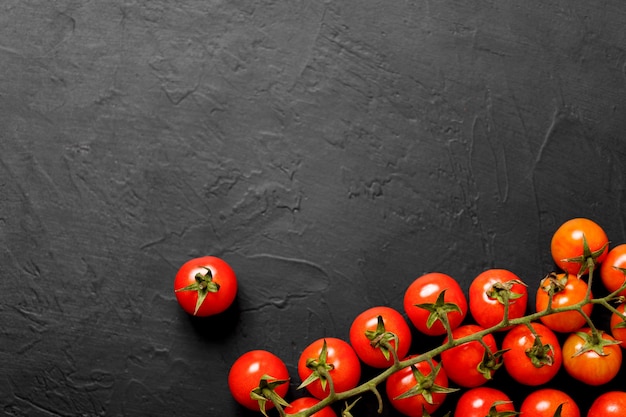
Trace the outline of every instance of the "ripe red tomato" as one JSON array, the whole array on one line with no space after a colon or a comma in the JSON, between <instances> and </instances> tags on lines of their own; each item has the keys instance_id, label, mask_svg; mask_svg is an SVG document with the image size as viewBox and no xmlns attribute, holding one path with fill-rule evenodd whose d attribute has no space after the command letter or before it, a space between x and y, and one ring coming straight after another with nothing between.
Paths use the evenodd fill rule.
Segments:
<instances>
[{"instance_id":1,"label":"ripe red tomato","mask_svg":"<svg viewBox=\"0 0 626 417\"><path fill-rule=\"evenodd\" d=\"M319 401L318 399L310 397L302 397L295 400L291 401L289 406L285 407L284 410L287 415L292 415L297 413L303 411L307 410L318 403ZM311 417L337 417L337 415L330 406L326 406L319 411L311 415Z\"/></svg>"},{"instance_id":2,"label":"ripe red tomato","mask_svg":"<svg viewBox=\"0 0 626 417\"><path fill-rule=\"evenodd\" d=\"M233 302L236 296L238 287L236 276L232 268L222 259L210 255L192 259L182 265L176 275L174 283L175 295L179 304L187 313L197 316L208 316L220 313L227 309Z\"/></svg>"},{"instance_id":3,"label":"ripe red tomato","mask_svg":"<svg viewBox=\"0 0 626 417\"><path fill-rule=\"evenodd\" d=\"M435 272L431 272L419 277L411 283L405 292L404 299L404 309L409 319L416 328L424 334L433 336L446 334L446 329L440 320L437 320L429 326L429 318L431 311L416 305L433 305L434 306L441 292L446 291L443 299L444 305L438 306L447 317L451 329L458 327L464 319L467 313L467 300L464 293L459 284L455 279L446 274ZM452 307L456 304L456 308Z\"/></svg>"},{"instance_id":4,"label":"ripe red tomato","mask_svg":"<svg viewBox=\"0 0 626 417\"><path fill-rule=\"evenodd\" d=\"M605 384L614 378L619 371L622 363L622 351L618 344L607 344L602 347L603 355L593 350L587 350L581 353L587 341L586 340L592 333L590 328L583 328L579 332L570 334L563 344L562 348L563 358L563 365L568 374L574 378L587 384L595 386ZM602 339L611 343L615 341L609 334L602 332Z\"/></svg>"},{"instance_id":5,"label":"ripe red tomato","mask_svg":"<svg viewBox=\"0 0 626 417\"><path fill-rule=\"evenodd\" d=\"M497 389L489 387L478 387L470 389L462 394L458 401L454 413L454 417L484 417L494 415L491 410L499 412L515 412L514 406L508 395Z\"/></svg>"},{"instance_id":6,"label":"ripe red tomato","mask_svg":"<svg viewBox=\"0 0 626 417\"><path fill-rule=\"evenodd\" d=\"M549 388L544 388L531 393L524 399L520 408L520 414L525 417L554 417L558 408L562 405L560 417L580 417L580 410L573 398L566 393L560 390Z\"/></svg>"},{"instance_id":7,"label":"ripe red tomato","mask_svg":"<svg viewBox=\"0 0 626 417\"><path fill-rule=\"evenodd\" d=\"M386 382L386 394L391 403L394 408L403 414L410 417L422 417L424 408L430 414L439 408L447 396L448 380L445 371L433 359L432 366L426 361L416 363L414 368L408 367L396 372L389 377ZM430 388L422 390L425 385L421 380L430 376L434 369L435 371L434 378L430 383ZM402 398L398 398L412 389L418 390L417 394Z\"/></svg>"},{"instance_id":8,"label":"ripe red tomato","mask_svg":"<svg viewBox=\"0 0 626 417\"><path fill-rule=\"evenodd\" d=\"M297 366L299 375L303 383L310 394L319 399L327 397L330 392L328 381L323 375L326 371L332 380L334 388L337 393L349 390L357 386L361 375L361 367L360 360L351 346L346 342L337 338L317 339L304 349L301 354Z\"/></svg>"},{"instance_id":9,"label":"ripe red tomato","mask_svg":"<svg viewBox=\"0 0 626 417\"><path fill-rule=\"evenodd\" d=\"M606 257L608 253L608 238L604 230L596 223L590 219L582 218L575 218L567 221L560 226L555 232L551 240L551 254L556 265L562 270L568 273L580 276L588 272L588 267L586 259L590 258L595 259L595 264L600 264ZM585 251L585 240L588 248Z\"/></svg>"},{"instance_id":10,"label":"ripe red tomato","mask_svg":"<svg viewBox=\"0 0 626 417\"><path fill-rule=\"evenodd\" d=\"M567 274L563 273L557 274L552 273L542 280L536 294L536 311L538 312L546 310L550 301L550 292L552 292L552 308L566 307L577 303L585 299L588 289L587 283L573 274ZM586 323L585 317L576 310L552 314L541 317L540 321L552 330L557 332L566 333L571 333L583 327ZM588 317L592 314L593 304L590 303L583 306L582 309Z\"/></svg>"},{"instance_id":11,"label":"ripe red tomato","mask_svg":"<svg viewBox=\"0 0 626 417\"><path fill-rule=\"evenodd\" d=\"M504 365L509 375L518 382L525 385L535 386L545 384L555 376L561 367L563 359L560 344L555 334L547 327L539 323L530 323L536 335L524 324L519 324L508 331L502 342L502 349L506 351L503 356Z\"/></svg>"},{"instance_id":12,"label":"ripe red tomato","mask_svg":"<svg viewBox=\"0 0 626 417\"><path fill-rule=\"evenodd\" d=\"M517 275L505 269L488 269L477 276L472 282L469 289L469 308L472 316L478 324L485 328L489 328L498 324L503 320L505 303L504 298L508 287L509 306L508 319L520 318L525 314L528 296L526 287Z\"/></svg>"},{"instance_id":13,"label":"ripe red tomato","mask_svg":"<svg viewBox=\"0 0 626 417\"><path fill-rule=\"evenodd\" d=\"M618 290L624 284L625 278L624 272L617 268L626 269L626 244L621 244L611 249L600 266L600 274L601 280L605 287L610 293ZM626 289L619 292L619 295L626 296Z\"/></svg>"},{"instance_id":14,"label":"ripe red tomato","mask_svg":"<svg viewBox=\"0 0 626 417\"><path fill-rule=\"evenodd\" d=\"M264 350L252 350L240 356L232 365L228 375L228 383L230 391L233 397L238 403L247 408L256 411L261 410L259 402L255 399L251 398L251 392L262 385L262 379L265 374L272 378L269 382L278 381L287 381L289 378L288 370L284 362L278 357L272 353ZM289 387L288 383L282 383L274 388L274 392L283 398L287 392ZM266 401L264 406L266 410L274 407L273 401Z\"/></svg>"},{"instance_id":15,"label":"ripe red tomato","mask_svg":"<svg viewBox=\"0 0 626 417\"><path fill-rule=\"evenodd\" d=\"M407 355L411 345L412 339L411 329L404 318L397 310L384 306L376 306L368 309L358 315L352 322L349 335L351 345L362 362L374 368L386 368L394 364L394 358L389 349L385 349L385 344L396 349L398 358L402 358ZM379 326L379 315L382 319L384 330Z\"/></svg>"},{"instance_id":16,"label":"ripe red tomato","mask_svg":"<svg viewBox=\"0 0 626 417\"><path fill-rule=\"evenodd\" d=\"M488 334L482 337L482 341L490 349L492 363L483 363L486 351L485 346L478 341L468 342L447 350L441 353L441 362L446 373L449 379L462 387L477 387L487 382L500 364L493 355L498 350L495 338L492 334ZM457 340L484 330L481 326L471 324L462 325L452 331L453 340ZM446 336L444 344L448 342L448 338Z\"/></svg>"},{"instance_id":17,"label":"ripe red tomato","mask_svg":"<svg viewBox=\"0 0 626 417\"><path fill-rule=\"evenodd\" d=\"M620 345L622 348L626 349L626 327L620 327L626 325L626 322L617 314L614 311L611 315L610 323L611 333L613 337L621 342ZM617 307L617 311L622 314L626 314L625 308L625 304L621 304ZM620 323L624 323L623 325Z\"/></svg>"},{"instance_id":18,"label":"ripe red tomato","mask_svg":"<svg viewBox=\"0 0 626 417\"><path fill-rule=\"evenodd\" d=\"M626 392L620 391L610 391L605 393L604 393L595 399L588 411L587 417L621 417L626 416Z\"/></svg>"}]
</instances>

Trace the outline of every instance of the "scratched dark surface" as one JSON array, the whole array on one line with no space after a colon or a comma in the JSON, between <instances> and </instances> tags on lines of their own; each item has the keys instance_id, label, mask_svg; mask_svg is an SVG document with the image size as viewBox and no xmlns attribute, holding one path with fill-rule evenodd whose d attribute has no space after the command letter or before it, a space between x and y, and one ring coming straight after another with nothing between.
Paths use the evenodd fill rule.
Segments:
<instances>
[{"instance_id":1,"label":"scratched dark surface","mask_svg":"<svg viewBox=\"0 0 626 417\"><path fill-rule=\"evenodd\" d=\"M626 11L621 0L439 1L293 1L31 1L11 0L0 3L0 413L12 416L251 416L231 400L225 383L229 366L241 353L254 348L269 349L284 359L293 377L290 398L298 396L295 366L301 348L323 335L346 338L350 322L362 309L381 304L402 309L403 290L421 273L437 270L458 278L466 290L472 278L487 267L509 268L532 285L554 268L548 252L550 235L562 221L578 215L598 220L614 243L625 243L626 99ZM225 258L237 272L241 289L235 305L223 315L209 320L192 320L178 307L171 287L177 268L191 257L209 254ZM375 400L366 395L354 410L356 416L375 416ZM497 381L518 403L527 390L503 378ZM554 384L575 394L582 387L566 380ZM616 384L586 390L583 402ZM458 394L452 394L440 410L452 410ZM417 339L411 352L420 352L428 342ZM398 416L387 403L382 416Z\"/></svg>"}]
</instances>

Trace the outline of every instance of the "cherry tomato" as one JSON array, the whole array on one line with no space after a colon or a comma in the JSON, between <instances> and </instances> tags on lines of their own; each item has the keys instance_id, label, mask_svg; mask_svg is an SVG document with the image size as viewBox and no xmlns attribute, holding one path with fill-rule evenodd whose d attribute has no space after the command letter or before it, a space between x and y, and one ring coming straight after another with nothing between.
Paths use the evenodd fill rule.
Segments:
<instances>
[{"instance_id":1,"label":"cherry tomato","mask_svg":"<svg viewBox=\"0 0 626 417\"><path fill-rule=\"evenodd\" d=\"M402 315L395 309L384 306L376 306L368 309L358 315L352 322L349 335L351 345L362 362L374 368L386 368L392 365L394 360L391 350L396 348L398 359L406 356L410 348L412 340L411 329Z\"/></svg>"},{"instance_id":2,"label":"cherry tomato","mask_svg":"<svg viewBox=\"0 0 626 417\"><path fill-rule=\"evenodd\" d=\"M618 290L624 284L625 278L624 272L618 268L626 269L626 244L621 244L611 249L600 266L600 274L601 280L605 287L610 293ZM619 292L619 295L626 296L626 289Z\"/></svg>"},{"instance_id":3,"label":"cherry tomato","mask_svg":"<svg viewBox=\"0 0 626 417\"><path fill-rule=\"evenodd\" d=\"M555 417L557 409L561 406L560 417L580 417L580 409L574 400L566 393L560 390L549 388L544 388L531 393L524 399L520 408L520 414L525 417Z\"/></svg>"},{"instance_id":4,"label":"cherry tomato","mask_svg":"<svg viewBox=\"0 0 626 417\"><path fill-rule=\"evenodd\" d=\"M440 294L445 291L442 304L440 307L447 318L451 329L458 327L464 319L467 313L467 300L464 293L459 284L455 279L446 274L435 272L431 272L419 277L411 283L405 292L404 299L404 309L409 319L416 328L424 334L433 336L446 334L446 329L440 320L436 320L429 327L429 318ZM418 307L418 305L427 306L431 306L431 312L428 308Z\"/></svg>"},{"instance_id":5,"label":"cherry tomato","mask_svg":"<svg viewBox=\"0 0 626 417\"><path fill-rule=\"evenodd\" d=\"M620 345L622 348L626 349L626 327L626 323L621 316L614 312L611 315L610 323L611 333L613 337L621 342ZM626 314L625 308L625 304L621 304L617 307L617 311L621 313L622 315Z\"/></svg>"},{"instance_id":6,"label":"cherry tomato","mask_svg":"<svg viewBox=\"0 0 626 417\"><path fill-rule=\"evenodd\" d=\"M357 386L361 375L361 365L358 357L349 343L337 338L327 338L314 341L302 351L297 366L299 375L309 393L318 399L322 399L328 396L330 392L328 381L324 375L326 371L332 380L334 388L337 393L349 390ZM309 378L312 382L308 383Z\"/></svg>"},{"instance_id":7,"label":"cherry tomato","mask_svg":"<svg viewBox=\"0 0 626 417\"><path fill-rule=\"evenodd\" d=\"M575 218L567 221L560 226L555 232L551 240L551 254L556 265L565 272L580 276L588 272L587 259L595 259L595 264L600 264L606 257L608 253L608 238L604 230L596 223L590 219L582 218ZM587 245L587 250L585 250L585 240Z\"/></svg>"},{"instance_id":8,"label":"cherry tomato","mask_svg":"<svg viewBox=\"0 0 626 417\"><path fill-rule=\"evenodd\" d=\"M568 374L572 377L589 385L595 386L605 384L614 378L619 371L622 363L622 351L618 344L607 344L602 347L602 355L593 350L584 350L587 340L592 334L591 329L587 328L583 328L579 332L570 334L562 345L563 361L563 365ZM616 340L607 333L601 332L603 343L611 343Z\"/></svg>"},{"instance_id":9,"label":"cherry tomato","mask_svg":"<svg viewBox=\"0 0 626 417\"><path fill-rule=\"evenodd\" d=\"M588 289L587 283L573 274L559 273L561 274L551 274L542 280L536 294L536 312L546 311L551 297L552 299L552 308L564 307L573 305L585 299ZM557 332L566 333L571 333L583 327L586 323L585 317L581 315L577 310L552 314L541 317L540 321L552 330ZM583 306L582 309L588 317L592 314L593 304L590 303ZM553 295L550 297L551 291Z\"/></svg>"},{"instance_id":10,"label":"cherry tomato","mask_svg":"<svg viewBox=\"0 0 626 417\"><path fill-rule=\"evenodd\" d=\"M476 387L464 392L459 399L454 413L454 417L484 417L491 416L490 412L492 409L498 412L515 412L514 406L508 395L497 389L489 387Z\"/></svg>"},{"instance_id":11,"label":"cherry tomato","mask_svg":"<svg viewBox=\"0 0 626 417\"><path fill-rule=\"evenodd\" d=\"M560 344L555 334L547 327L539 323L531 323L534 333L524 324L519 324L508 331L502 342L502 349L506 351L503 356L504 365L509 375L518 382L525 385L535 386L545 384L555 376L561 367L563 359Z\"/></svg>"},{"instance_id":12,"label":"cherry tomato","mask_svg":"<svg viewBox=\"0 0 626 417\"><path fill-rule=\"evenodd\" d=\"M621 417L626 416L626 392L620 391L610 391L605 393L604 393L595 399L588 411L587 417Z\"/></svg>"},{"instance_id":13,"label":"cherry tomato","mask_svg":"<svg viewBox=\"0 0 626 417\"><path fill-rule=\"evenodd\" d=\"M174 283L175 295L179 304L187 313L197 316L208 316L220 313L227 309L233 302L237 293L237 280L233 269L222 259L210 255L192 259L183 264L177 272Z\"/></svg>"},{"instance_id":14,"label":"cherry tomato","mask_svg":"<svg viewBox=\"0 0 626 417\"><path fill-rule=\"evenodd\" d=\"M425 361L417 363L414 368L408 367L396 372L389 377L386 382L386 393L393 407L404 415L411 417L422 417L424 408L430 414L439 408L445 399L448 386L448 379L445 372L437 362L433 360L431 365ZM421 392L404 398L399 397L410 391L412 388ZM429 382L430 388L426 389L426 393L419 389L426 385L421 381L426 378ZM430 376L434 369L436 372L433 378Z\"/></svg>"},{"instance_id":15,"label":"cherry tomato","mask_svg":"<svg viewBox=\"0 0 626 417\"><path fill-rule=\"evenodd\" d=\"M318 403L319 399L314 398L310 397L302 397L297 399L290 402L290 405L284 408L285 413L288 415L296 414L296 413L307 410ZM330 406L326 406L319 411L311 415L311 417L337 417L337 415Z\"/></svg>"},{"instance_id":16,"label":"cherry tomato","mask_svg":"<svg viewBox=\"0 0 626 417\"><path fill-rule=\"evenodd\" d=\"M499 365L497 359L494 355L497 351L497 347L495 337L491 334L487 334L481 338L485 345L489 348L490 354L485 355L486 351L485 346L478 341L468 342L447 350L441 353L441 362L446 373L449 379L462 387L477 387L487 382L491 377ZM452 331L453 340L457 340L484 330L481 326L471 324L462 325ZM444 344L449 340L446 336Z\"/></svg>"},{"instance_id":17,"label":"cherry tomato","mask_svg":"<svg viewBox=\"0 0 626 417\"><path fill-rule=\"evenodd\" d=\"M238 403L247 408L256 411L260 410L259 402L251 397L251 392L263 385L262 378L266 376L272 377L268 382L281 381L287 381L289 378L288 370L284 362L277 355L265 350L252 350L240 356L232 365L228 377L228 383L230 391L233 397ZM278 384L273 391L281 397L284 397L288 390L289 386L287 382ZM274 405L272 401L265 401L265 409L272 409Z\"/></svg>"},{"instance_id":18,"label":"cherry tomato","mask_svg":"<svg viewBox=\"0 0 626 417\"><path fill-rule=\"evenodd\" d=\"M469 289L469 308L473 318L480 325L485 328L489 328L498 324L503 320L505 308L505 297L508 297L509 303L508 319L520 318L525 314L528 296L526 287L517 275L505 269L488 269L477 276L472 282Z\"/></svg>"}]
</instances>

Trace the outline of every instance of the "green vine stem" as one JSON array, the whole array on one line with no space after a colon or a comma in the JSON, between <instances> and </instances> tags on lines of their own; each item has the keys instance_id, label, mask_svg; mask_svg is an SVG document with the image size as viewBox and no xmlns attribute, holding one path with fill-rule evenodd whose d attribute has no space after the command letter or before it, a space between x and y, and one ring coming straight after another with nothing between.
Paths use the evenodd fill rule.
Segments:
<instances>
[{"instance_id":1,"label":"green vine stem","mask_svg":"<svg viewBox=\"0 0 626 417\"><path fill-rule=\"evenodd\" d=\"M623 285L612 293L600 298L592 298L589 289L585 298L577 303L572 305L554 308L549 304L546 310L532 313L519 318L509 319L507 306L505 303L505 313L502 321L498 324L470 335L455 339L451 337L451 329L447 320L442 320L449 336L448 342L419 355L403 360L398 360L394 348L390 349L394 355L394 362L391 366L369 380L350 390L337 393L332 391L327 397L308 409L297 413L288 415L279 409L280 417L309 417L329 405L339 401L345 401L354 397L359 397L368 392L374 393L379 402L379 412L382 412L383 401L377 387L395 372L423 361L430 361L444 351L469 342L481 341L484 336L494 333L507 327L522 324L528 324L547 315L570 311L577 311L585 317L593 332L598 332L590 317L586 315L582 309L587 304L598 304L613 312L617 312L616 308L610 305L610 302L621 298L618 294L626 288L626 280ZM592 279L594 268L589 268L588 285L591 289ZM624 314L619 315L626 320Z\"/></svg>"}]
</instances>

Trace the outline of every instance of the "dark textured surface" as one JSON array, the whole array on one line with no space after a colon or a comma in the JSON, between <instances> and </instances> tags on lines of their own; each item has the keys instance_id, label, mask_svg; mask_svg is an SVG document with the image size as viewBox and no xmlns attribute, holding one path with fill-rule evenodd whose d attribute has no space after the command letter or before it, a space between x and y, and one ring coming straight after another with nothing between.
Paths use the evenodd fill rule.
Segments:
<instances>
[{"instance_id":1,"label":"dark textured surface","mask_svg":"<svg viewBox=\"0 0 626 417\"><path fill-rule=\"evenodd\" d=\"M621 0L591 1L324 1L58 1L52 2L11 0L0 3L0 414L19 416L249 416L232 401L225 385L228 369L235 357L252 348L269 349L286 360L297 386L296 362L300 350L319 336L346 337L352 317L372 305L383 304L402 309L402 292L417 275L438 269L460 279L466 289L474 275L491 266L510 269L533 285L553 267L548 251L551 232L570 216L592 217L605 227L612 242L625 243L624 174L626 167L626 11ZM237 304L222 317L193 321L178 307L171 288L176 271L190 256L217 255L231 263L241 281ZM367 397L356 409L360 416L377 416ZM525 390L511 384L509 391L517 401ZM398 415L386 406L383 416Z\"/></svg>"}]
</instances>

